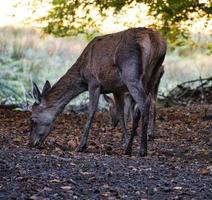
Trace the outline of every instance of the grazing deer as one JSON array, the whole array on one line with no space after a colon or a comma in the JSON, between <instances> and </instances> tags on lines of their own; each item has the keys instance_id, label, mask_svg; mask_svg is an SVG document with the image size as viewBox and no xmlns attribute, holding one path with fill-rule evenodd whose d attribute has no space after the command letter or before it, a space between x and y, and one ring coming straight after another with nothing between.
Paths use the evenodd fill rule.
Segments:
<instances>
[{"instance_id":1,"label":"grazing deer","mask_svg":"<svg viewBox=\"0 0 212 200\"><path fill-rule=\"evenodd\" d=\"M77 150L81 152L86 149L89 131L95 112L97 108L100 94L113 93L117 107L117 110L120 114L119 121L124 127L123 106L123 94L128 91L135 101L142 116L142 129L140 151L140 156L147 156L147 131L150 103L150 96L147 95L144 89L146 86L140 83L140 78L145 83L156 75L164 59L166 52L166 42L160 37L159 33L147 28L132 28L127 30L94 38L87 46L82 53L73 66L51 87L48 81L45 84L41 93L35 83L33 86L33 94L35 101L32 107L31 128L29 139L32 146L40 146L51 131L53 122L58 114L60 114L69 101L84 91L89 91L89 109L88 118L84 128L81 140Z\"/></svg>"},{"instance_id":2,"label":"grazing deer","mask_svg":"<svg viewBox=\"0 0 212 200\"><path fill-rule=\"evenodd\" d=\"M150 140L153 140L155 136L155 132L156 106L155 104L157 100L157 96L159 84L162 76L164 73L164 67L165 66L161 65L155 80L149 80L150 83L146 85L151 85L151 81L152 82L154 83L152 88L149 89L151 90L146 92L149 93L150 93L152 97L151 100L151 105L150 109L149 118L148 135ZM128 117L133 124L133 115L137 113L138 113L138 108L135 104L135 102L132 98L129 93L125 93L124 98L124 117L125 127L127 126L128 122ZM104 98L109 105L109 110L111 117L112 124L115 128L116 127L119 121L119 113L117 113L117 107L115 103L114 99L107 95L104 95ZM125 132L122 132L122 139L125 138ZM122 130L125 130L123 129L125 128L121 127ZM147 88L144 89L147 90Z\"/></svg>"}]
</instances>

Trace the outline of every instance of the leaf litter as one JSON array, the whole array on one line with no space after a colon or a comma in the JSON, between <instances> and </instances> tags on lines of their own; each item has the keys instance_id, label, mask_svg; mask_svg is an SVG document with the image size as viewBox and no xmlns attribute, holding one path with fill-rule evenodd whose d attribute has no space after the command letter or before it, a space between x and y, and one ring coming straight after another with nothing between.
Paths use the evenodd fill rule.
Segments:
<instances>
[{"instance_id":1,"label":"leaf litter","mask_svg":"<svg viewBox=\"0 0 212 200\"><path fill-rule=\"evenodd\" d=\"M28 145L29 123L30 112L26 112L14 111L0 108L0 199L119 199L156 199L212 199L212 159L211 145L212 141L212 120L203 120L204 109L209 109L209 105L194 105L187 107L181 107L159 108L157 118L157 135L155 140L148 143L148 156L142 159L138 155L139 145L140 141L137 135L133 149L132 157L123 155L123 148L120 144L120 127L113 128L110 123L110 116L108 112L100 112L96 114L89 137L87 153L77 153L74 150L79 143L83 127L86 121L86 115L73 113L67 114L61 114L55 122L53 131L49 136L41 149L30 148Z\"/></svg>"}]
</instances>

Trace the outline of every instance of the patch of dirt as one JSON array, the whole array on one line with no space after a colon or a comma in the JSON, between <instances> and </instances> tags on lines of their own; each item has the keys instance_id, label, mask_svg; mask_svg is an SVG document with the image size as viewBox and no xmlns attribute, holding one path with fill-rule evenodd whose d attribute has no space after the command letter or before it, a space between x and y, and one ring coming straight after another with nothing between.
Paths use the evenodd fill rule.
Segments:
<instances>
[{"instance_id":1,"label":"patch of dirt","mask_svg":"<svg viewBox=\"0 0 212 200\"><path fill-rule=\"evenodd\" d=\"M203 121L204 110L210 106L196 106L184 107L159 108L157 119L157 137L154 142L148 142L148 156L144 158L138 157L139 141L138 135L134 147L133 154L131 157L123 155L123 148L120 144L120 128L113 128L110 124L110 118L109 113L105 112L96 114L89 137L88 149L86 153L77 153L73 151L79 143L83 127L86 121L86 115L79 115L72 113L68 115L64 114L60 115L56 121L52 132L41 149L28 148L29 122L30 112L13 111L0 108L0 199L96 199L133 199L131 200L150 199L160 200L167 199L212 199L212 164L211 159L212 155L211 151L212 137L212 120Z\"/></svg>"}]
</instances>

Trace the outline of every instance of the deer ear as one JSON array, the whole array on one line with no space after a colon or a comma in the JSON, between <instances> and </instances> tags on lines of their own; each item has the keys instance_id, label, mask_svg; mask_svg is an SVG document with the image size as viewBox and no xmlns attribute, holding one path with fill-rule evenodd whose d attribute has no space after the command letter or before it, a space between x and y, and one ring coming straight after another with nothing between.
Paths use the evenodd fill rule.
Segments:
<instances>
[{"instance_id":1,"label":"deer ear","mask_svg":"<svg viewBox=\"0 0 212 200\"><path fill-rule=\"evenodd\" d=\"M36 103L39 104L41 103L41 94L36 84L36 83L33 82L33 96Z\"/></svg>"},{"instance_id":2,"label":"deer ear","mask_svg":"<svg viewBox=\"0 0 212 200\"><path fill-rule=\"evenodd\" d=\"M51 85L49 81L47 80L44 85L43 89L42 90L42 96L46 94L51 87Z\"/></svg>"},{"instance_id":3,"label":"deer ear","mask_svg":"<svg viewBox=\"0 0 212 200\"><path fill-rule=\"evenodd\" d=\"M103 94L103 96L106 102L112 104L113 104L113 102L112 98L107 95Z\"/></svg>"}]
</instances>

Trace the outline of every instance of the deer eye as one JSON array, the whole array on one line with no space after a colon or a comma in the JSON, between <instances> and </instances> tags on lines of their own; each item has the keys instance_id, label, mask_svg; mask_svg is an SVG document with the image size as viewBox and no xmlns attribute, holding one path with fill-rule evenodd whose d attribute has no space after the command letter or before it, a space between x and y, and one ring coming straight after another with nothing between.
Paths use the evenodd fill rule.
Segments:
<instances>
[{"instance_id":1,"label":"deer eye","mask_svg":"<svg viewBox=\"0 0 212 200\"><path fill-rule=\"evenodd\" d=\"M31 126L32 125L36 125L37 123L34 119L30 119Z\"/></svg>"}]
</instances>

